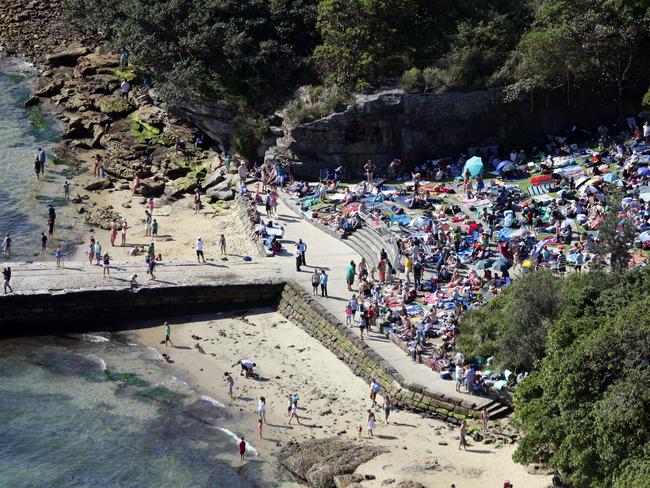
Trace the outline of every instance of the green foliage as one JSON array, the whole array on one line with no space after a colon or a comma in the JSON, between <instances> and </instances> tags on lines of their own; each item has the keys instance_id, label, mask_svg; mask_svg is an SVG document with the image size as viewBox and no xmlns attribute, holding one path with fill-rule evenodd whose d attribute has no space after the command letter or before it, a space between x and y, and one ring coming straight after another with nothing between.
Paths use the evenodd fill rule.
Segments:
<instances>
[{"instance_id":1,"label":"green foliage","mask_svg":"<svg viewBox=\"0 0 650 488\"><path fill-rule=\"evenodd\" d=\"M549 341L548 354L541 364L541 369L520 385L515 396L515 413L523 435L514 459L523 463L535 461L545 462L558 469L576 486L601 488L610 487L646 486L648 482L647 474L650 461L650 370L647 357L650 333L650 318L647 313L650 301L647 297L635 296L626 307L614 315L605 317L586 317L579 320L581 332L560 347L553 340ZM565 320L553 325L553 329L567 327ZM646 480L638 484L628 482L642 479ZM645 286L649 283L645 272Z\"/></svg>"},{"instance_id":2,"label":"green foliage","mask_svg":"<svg viewBox=\"0 0 650 488\"><path fill-rule=\"evenodd\" d=\"M636 229L633 221L629 218L620 215L619 210L624 196L622 192L612 192L608 199L608 210L602 223L598 226L599 235L595 250L599 257L602 263L609 257L611 268L616 271L621 271L626 270L631 257L630 251L634 242Z\"/></svg>"},{"instance_id":3,"label":"green foliage","mask_svg":"<svg viewBox=\"0 0 650 488\"><path fill-rule=\"evenodd\" d=\"M343 111L346 107L354 102L354 99L348 91L338 86L331 87L315 86L308 86L301 89L301 93L287 104L284 109L284 123L289 127L294 127L305 121L312 120L316 120L335 112Z\"/></svg>"},{"instance_id":4,"label":"green foliage","mask_svg":"<svg viewBox=\"0 0 650 488\"><path fill-rule=\"evenodd\" d=\"M399 85L402 90L407 93L417 93L423 91L425 87L425 83L423 73L419 69L414 67L404 72L400 79Z\"/></svg>"},{"instance_id":5,"label":"green foliage","mask_svg":"<svg viewBox=\"0 0 650 488\"><path fill-rule=\"evenodd\" d=\"M648 88L648 89L644 95L643 94L642 102L642 106L645 108L650 108L650 88Z\"/></svg>"}]
</instances>

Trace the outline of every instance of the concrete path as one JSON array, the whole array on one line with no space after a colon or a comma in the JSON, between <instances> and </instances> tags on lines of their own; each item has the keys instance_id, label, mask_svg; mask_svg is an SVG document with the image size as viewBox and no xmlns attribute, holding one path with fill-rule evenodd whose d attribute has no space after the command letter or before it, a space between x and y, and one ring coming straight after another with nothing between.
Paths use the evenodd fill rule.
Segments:
<instances>
[{"instance_id":1,"label":"concrete path","mask_svg":"<svg viewBox=\"0 0 650 488\"><path fill-rule=\"evenodd\" d=\"M278 215L272 219L285 227L285 237L282 242L285 249L284 255L271 258L257 258L253 263L245 263L238 257L230 256L227 262L218 259L200 265L195 262L166 262L155 269L157 279L151 282L148 278L144 261L112 264L111 278L102 278L101 267L79 262L66 263L64 268L57 269L52 261L29 264L12 263L12 286L19 293L63 292L70 289L128 287L128 277L134 273L138 273L138 280L144 286L167 287L182 284L197 284L215 281L231 280L235 282L281 278L294 280L311 292L311 278L314 268L325 269L329 275L328 298L318 297L318 301L334 315L343 321L345 306L351 295L345 280L345 269L351 260L358 262L361 257L343 242L318 229L305 219L298 215L280 200L277 207ZM367 341L368 345L386 360L410 383L418 384L430 391L474 401L479 407L492 403L493 399L456 393L454 382L441 380L438 375L423 364L413 363L405 352L382 335L371 333ZM303 239L307 246L306 259L307 264L297 273L293 253L297 239ZM208 259L215 250L205 249Z\"/></svg>"}]
</instances>

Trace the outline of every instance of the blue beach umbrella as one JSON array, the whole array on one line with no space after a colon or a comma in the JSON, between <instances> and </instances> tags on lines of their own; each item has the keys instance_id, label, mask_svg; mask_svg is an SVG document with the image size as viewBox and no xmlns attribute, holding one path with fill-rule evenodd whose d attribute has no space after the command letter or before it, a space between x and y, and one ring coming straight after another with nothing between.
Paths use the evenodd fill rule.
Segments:
<instances>
[{"instance_id":1,"label":"blue beach umbrella","mask_svg":"<svg viewBox=\"0 0 650 488\"><path fill-rule=\"evenodd\" d=\"M504 160L499 163L497 167L497 172L498 172L502 174L508 171L512 171L515 167L514 163L513 162L508 160Z\"/></svg>"},{"instance_id":2,"label":"blue beach umbrella","mask_svg":"<svg viewBox=\"0 0 650 488\"><path fill-rule=\"evenodd\" d=\"M650 176L650 167L642 167L637 170L637 174L641 176Z\"/></svg>"},{"instance_id":3,"label":"blue beach umbrella","mask_svg":"<svg viewBox=\"0 0 650 488\"><path fill-rule=\"evenodd\" d=\"M489 259L484 259L479 261L478 261L475 266L476 269L483 270L491 268L494 263L495 262Z\"/></svg>"},{"instance_id":4,"label":"blue beach umbrella","mask_svg":"<svg viewBox=\"0 0 650 488\"><path fill-rule=\"evenodd\" d=\"M482 173L483 171L483 163L481 158L477 156L474 156L468 160L465 164L463 169L462 176L466 175L465 174L467 169L469 169L470 175L473 178Z\"/></svg>"},{"instance_id":5,"label":"blue beach umbrella","mask_svg":"<svg viewBox=\"0 0 650 488\"><path fill-rule=\"evenodd\" d=\"M603 180L608 183L612 183L619 180L621 178L615 173L608 173L604 175Z\"/></svg>"}]
</instances>

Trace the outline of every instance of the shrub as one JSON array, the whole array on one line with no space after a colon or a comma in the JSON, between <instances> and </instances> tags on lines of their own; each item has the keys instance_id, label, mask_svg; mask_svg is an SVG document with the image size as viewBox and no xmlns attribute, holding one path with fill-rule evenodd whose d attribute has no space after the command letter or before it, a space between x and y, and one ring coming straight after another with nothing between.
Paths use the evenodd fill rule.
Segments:
<instances>
[{"instance_id":1,"label":"shrub","mask_svg":"<svg viewBox=\"0 0 650 488\"><path fill-rule=\"evenodd\" d=\"M423 92L425 85L424 78L422 72L417 68L414 67L404 72L400 79L399 85L402 90L407 93L414 93Z\"/></svg>"}]
</instances>

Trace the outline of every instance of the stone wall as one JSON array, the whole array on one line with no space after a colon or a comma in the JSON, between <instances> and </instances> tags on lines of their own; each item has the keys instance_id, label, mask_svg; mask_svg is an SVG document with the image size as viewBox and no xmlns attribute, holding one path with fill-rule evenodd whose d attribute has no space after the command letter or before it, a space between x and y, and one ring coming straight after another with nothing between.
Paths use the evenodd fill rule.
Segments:
<instances>
[{"instance_id":1,"label":"stone wall","mask_svg":"<svg viewBox=\"0 0 650 488\"><path fill-rule=\"evenodd\" d=\"M490 90L437 94L406 94L396 89L368 95L357 95L356 103L345 110L285 131L283 136L267 152L268 159L281 159L285 157L296 161L295 171L300 177L317 178L319 168L334 168L341 165L347 168L348 176L358 176L362 165L369 159L380 165L385 165L394 158L408 154L413 162L440 157L457 156L460 151L466 152L470 146L485 147L499 145L507 152L509 144L529 144L546 135L567 129L569 122L592 122L596 117L590 107L567 109L563 98L559 97L505 103L502 89L496 88ZM603 121L607 116L602 109L597 120Z\"/></svg>"},{"instance_id":2,"label":"stone wall","mask_svg":"<svg viewBox=\"0 0 650 488\"><path fill-rule=\"evenodd\" d=\"M174 316L276 306L284 284L280 282L261 281L250 283L222 283L153 288L142 288L134 292L124 288L88 289L72 290L60 293L15 294L2 297L0 301L0 336L20 336L104 330L123 330L132 321L151 319L163 321Z\"/></svg>"},{"instance_id":3,"label":"stone wall","mask_svg":"<svg viewBox=\"0 0 650 488\"><path fill-rule=\"evenodd\" d=\"M288 319L318 340L341 360L347 364L354 373L369 383L373 378L381 384L383 389L391 395L401 407L429 414L439 419L457 424L466 417L478 417L479 409L469 396L468 401L456 398L451 398L439 393L429 391L421 385L406 382L397 371L366 344L349 328L344 325L321 305L306 291L294 283L286 283L277 310Z\"/></svg>"}]
</instances>

